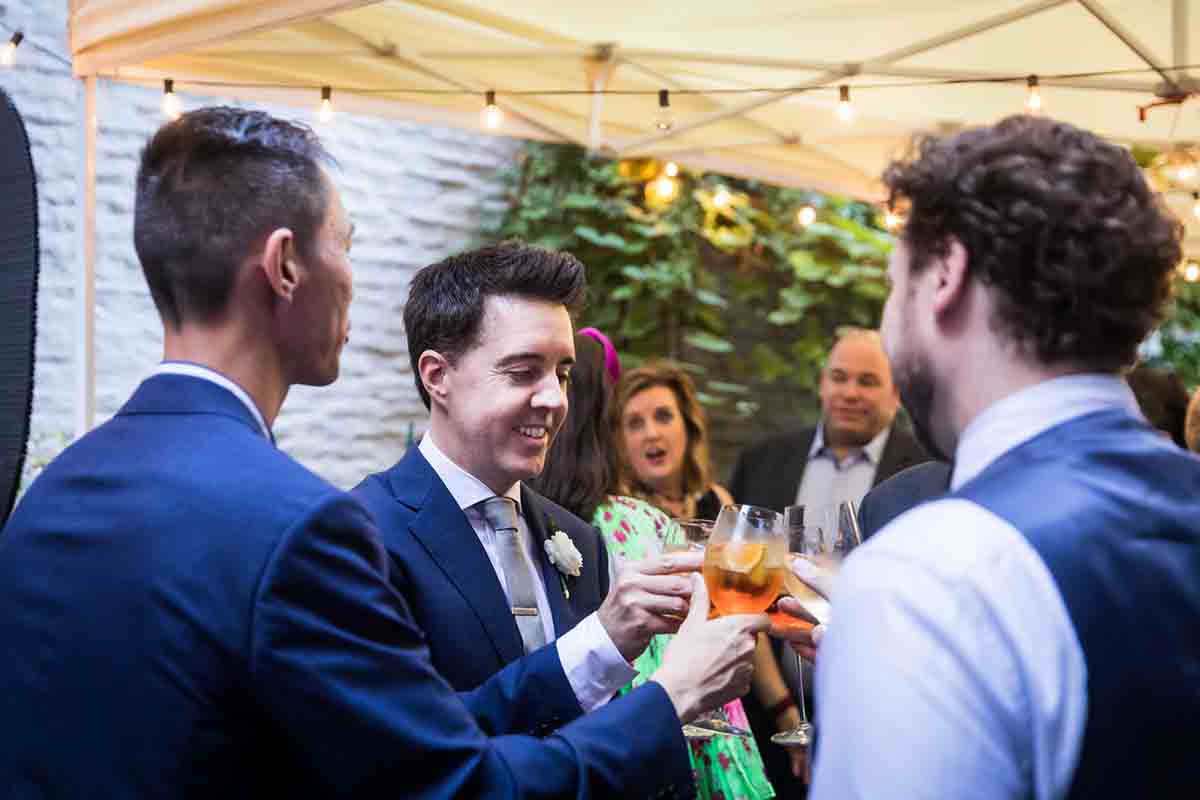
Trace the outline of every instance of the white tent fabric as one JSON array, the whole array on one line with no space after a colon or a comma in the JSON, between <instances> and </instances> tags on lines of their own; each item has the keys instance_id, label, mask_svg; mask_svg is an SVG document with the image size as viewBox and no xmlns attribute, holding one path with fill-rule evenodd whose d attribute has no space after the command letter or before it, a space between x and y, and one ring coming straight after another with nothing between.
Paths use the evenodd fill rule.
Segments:
<instances>
[{"instance_id":1,"label":"white tent fabric","mask_svg":"<svg viewBox=\"0 0 1200 800\"><path fill-rule=\"evenodd\" d=\"M733 174L875 200L883 198L878 176L887 161L904 151L914 133L988 123L1024 109L1027 75L1038 75L1047 113L1124 143L1168 144L1200 138L1200 119L1190 103L1152 108L1142 123L1136 109L1163 96L1186 97L1197 84L1182 67L1200 59L1191 47L1200 32L1200 0L758 0L748 3L695 0L687 4L630 0L504 0L70 0L73 65L93 99L95 76L155 85L168 78L183 92L279 101L315 110L322 86L330 86L335 108L477 130L485 91L494 89L507 118L499 134L577 143L610 155L667 157L692 168ZM81 274L81 336L88 339L90 270L85 243ZM672 129L656 128L657 91L671 90ZM841 85L849 86L856 114L846 123L834 114ZM1193 223L1190 193L1170 197L1181 217ZM94 114L84 109L85 142L94 142ZM1200 228L1192 225L1187 250L1200 253ZM81 345L86 396L90 344Z\"/></svg>"},{"instance_id":2,"label":"white tent fabric","mask_svg":"<svg viewBox=\"0 0 1200 800\"><path fill-rule=\"evenodd\" d=\"M485 90L494 89L507 116L502 134L573 142L619 154L669 157L690 166L879 200L878 172L917 132L990 122L1023 109L1026 75L1038 74L1047 113L1124 142L1164 143L1200 136L1200 120L1186 105L1155 109L1140 123L1135 106L1152 101L1157 88L1174 94L1191 86L1185 73L1164 68L1187 63L1200 20L1190 0L911 0L901 3L838 0L664 3L637 1L506 0L503 4L465 0L266 0L74 0L71 43L77 73L144 82L172 78L182 91L290 101L313 109L322 85L332 86L335 107L477 129ZM672 89L673 130L661 132L654 125L658 89ZM849 85L857 115L847 124L834 115L839 84ZM1007 78L1008 82L928 85L939 80ZM606 88L610 94L514 94ZM1098 77L1053 77L1100 71L1127 71ZM762 93L718 93L759 88Z\"/></svg>"}]
</instances>

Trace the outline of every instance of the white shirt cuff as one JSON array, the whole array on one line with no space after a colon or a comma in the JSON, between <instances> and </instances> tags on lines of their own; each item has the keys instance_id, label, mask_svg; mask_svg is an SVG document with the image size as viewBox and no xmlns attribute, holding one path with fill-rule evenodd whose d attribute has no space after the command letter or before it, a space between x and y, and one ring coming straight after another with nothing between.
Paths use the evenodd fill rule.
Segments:
<instances>
[{"instance_id":1,"label":"white shirt cuff","mask_svg":"<svg viewBox=\"0 0 1200 800\"><path fill-rule=\"evenodd\" d=\"M557 638L556 643L561 664L568 680L585 714L608 702L615 692L636 677L637 671L623 658L594 612L567 633Z\"/></svg>"}]
</instances>

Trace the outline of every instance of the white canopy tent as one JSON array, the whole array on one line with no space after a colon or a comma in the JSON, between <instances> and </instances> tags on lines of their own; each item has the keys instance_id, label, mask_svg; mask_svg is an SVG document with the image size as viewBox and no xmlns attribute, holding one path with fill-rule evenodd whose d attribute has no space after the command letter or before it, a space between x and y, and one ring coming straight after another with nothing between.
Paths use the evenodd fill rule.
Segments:
<instances>
[{"instance_id":1,"label":"white canopy tent","mask_svg":"<svg viewBox=\"0 0 1200 800\"><path fill-rule=\"evenodd\" d=\"M742 4L697 0L686 5L615 0L600 4L553 0L374 0L71 0L71 46L76 74L85 81L80 282L80 431L91 427L93 411L92 317L96 76L160 87L169 78L177 90L316 107L327 85L336 109L479 130L485 92L492 89L506 120L496 134L575 143L613 155L669 158L692 168L734 174L873 200L883 196L877 175L917 132L988 123L1024 109L1028 76L1037 74L1046 112L1120 141L1158 146L1200 138L1200 118L1181 102L1150 109L1143 123L1136 108L1162 98L1182 100L1197 86L1186 70L1200 22L1193 0L909 0L889 3L882 0L759 0ZM663 131L655 124L661 90L668 90L673 127ZM835 115L840 86L847 86L856 112L849 123ZM1175 198L1183 218L1191 218L1191 196Z\"/></svg>"}]
</instances>

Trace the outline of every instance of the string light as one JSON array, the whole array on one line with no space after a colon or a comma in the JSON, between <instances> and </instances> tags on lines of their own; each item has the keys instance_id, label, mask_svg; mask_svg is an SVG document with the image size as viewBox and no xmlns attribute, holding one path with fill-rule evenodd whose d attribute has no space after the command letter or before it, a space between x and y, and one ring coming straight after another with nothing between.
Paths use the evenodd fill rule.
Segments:
<instances>
[{"instance_id":1,"label":"string light","mask_svg":"<svg viewBox=\"0 0 1200 800\"><path fill-rule=\"evenodd\" d=\"M679 166L674 162L667 162L664 168L665 175L672 178L677 177L679 172Z\"/></svg>"},{"instance_id":2,"label":"string light","mask_svg":"<svg viewBox=\"0 0 1200 800\"><path fill-rule=\"evenodd\" d=\"M655 125L658 130L663 131L670 130L674 125L674 119L670 107L669 94L669 90L659 90L658 110L655 120Z\"/></svg>"},{"instance_id":3,"label":"string light","mask_svg":"<svg viewBox=\"0 0 1200 800\"><path fill-rule=\"evenodd\" d=\"M485 93L485 106L481 114L482 125L486 128L492 130L498 129L503 122L504 116L502 110L495 104L495 90L487 90Z\"/></svg>"},{"instance_id":4,"label":"string light","mask_svg":"<svg viewBox=\"0 0 1200 800\"><path fill-rule=\"evenodd\" d=\"M1027 96L1025 104L1025 108L1029 114L1037 114L1041 112L1043 108L1043 102L1039 86L1039 78L1035 75L1030 75L1027 79Z\"/></svg>"},{"instance_id":5,"label":"string light","mask_svg":"<svg viewBox=\"0 0 1200 800\"><path fill-rule=\"evenodd\" d=\"M648 188L653 195L653 199L664 205L673 201L677 196L679 192L679 181L665 174L651 182Z\"/></svg>"},{"instance_id":6,"label":"string light","mask_svg":"<svg viewBox=\"0 0 1200 800\"><path fill-rule=\"evenodd\" d=\"M171 120L177 120L181 115L181 105L178 97L174 91L174 80L165 78L164 83L164 92L161 106L163 114Z\"/></svg>"},{"instance_id":7,"label":"string light","mask_svg":"<svg viewBox=\"0 0 1200 800\"><path fill-rule=\"evenodd\" d=\"M1193 261L1192 262L1188 262L1183 272L1184 280L1190 283L1194 283L1200 280L1200 265Z\"/></svg>"},{"instance_id":8,"label":"string light","mask_svg":"<svg viewBox=\"0 0 1200 800\"><path fill-rule=\"evenodd\" d=\"M847 123L853 119L854 113L854 109L850 100L850 90L848 85L841 85L839 88L839 100L836 112L838 117L842 122Z\"/></svg>"},{"instance_id":9,"label":"string light","mask_svg":"<svg viewBox=\"0 0 1200 800\"><path fill-rule=\"evenodd\" d=\"M1200 192L1192 192L1193 204L1192 213L1200 221Z\"/></svg>"},{"instance_id":10,"label":"string light","mask_svg":"<svg viewBox=\"0 0 1200 800\"><path fill-rule=\"evenodd\" d=\"M900 228L904 221L902 216L893 209L889 207L886 211L884 221L885 228L890 232L894 232Z\"/></svg>"},{"instance_id":11,"label":"string light","mask_svg":"<svg viewBox=\"0 0 1200 800\"><path fill-rule=\"evenodd\" d=\"M15 61L16 50L24 38L23 32L19 31L13 33L9 41L0 50L0 64L7 67L13 65Z\"/></svg>"},{"instance_id":12,"label":"string light","mask_svg":"<svg viewBox=\"0 0 1200 800\"><path fill-rule=\"evenodd\" d=\"M817 213L815 208L809 205L804 205L797 212L796 218L799 225L806 227L811 224L816 220Z\"/></svg>"},{"instance_id":13,"label":"string light","mask_svg":"<svg viewBox=\"0 0 1200 800\"><path fill-rule=\"evenodd\" d=\"M321 100L318 115L319 120L323 123L328 123L332 121L334 117L334 111L331 100L332 90L331 86L324 86L321 90Z\"/></svg>"},{"instance_id":14,"label":"string light","mask_svg":"<svg viewBox=\"0 0 1200 800\"><path fill-rule=\"evenodd\" d=\"M726 208L732 200L732 196L728 190L723 186L720 186L714 194L712 200L714 207L721 209Z\"/></svg>"}]
</instances>

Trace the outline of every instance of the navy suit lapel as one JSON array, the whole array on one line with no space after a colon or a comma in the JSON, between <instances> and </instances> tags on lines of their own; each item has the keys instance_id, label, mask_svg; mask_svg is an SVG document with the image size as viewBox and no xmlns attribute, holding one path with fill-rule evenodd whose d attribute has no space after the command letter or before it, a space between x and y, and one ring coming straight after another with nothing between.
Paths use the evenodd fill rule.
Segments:
<instances>
[{"instance_id":1,"label":"navy suit lapel","mask_svg":"<svg viewBox=\"0 0 1200 800\"><path fill-rule=\"evenodd\" d=\"M527 524L551 609L556 637L571 628L578 623L578 618L565 595L563 586L565 577L568 588L573 578L562 575L550 561L543 544L551 535L547 513L538 496L522 484L521 490L523 515Z\"/></svg>"},{"instance_id":2,"label":"navy suit lapel","mask_svg":"<svg viewBox=\"0 0 1200 800\"><path fill-rule=\"evenodd\" d=\"M524 647L508 603L491 562L464 512L417 448L413 447L396 467L388 472L389 482L398 500L418 511L408 527L476 614L502 662L506 664L524 656Z\"/></svg>"}]
</instances>

